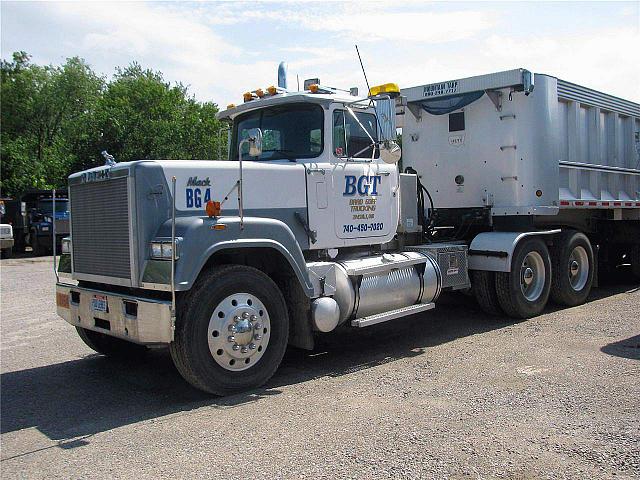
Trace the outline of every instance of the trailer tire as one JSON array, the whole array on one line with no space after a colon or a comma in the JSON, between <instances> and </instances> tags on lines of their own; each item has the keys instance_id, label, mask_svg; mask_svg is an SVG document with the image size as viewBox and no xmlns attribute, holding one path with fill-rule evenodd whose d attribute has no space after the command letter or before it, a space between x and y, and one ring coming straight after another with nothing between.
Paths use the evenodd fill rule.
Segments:
<instances>
[{"instance_id":1,"label":"trailer tire","mask_svg":"<svg viewBox=\"0 0 640 480\"><path fill-rule=\"evenodd\" d=\"M222 265L202 273L191 293L179 305L174 341L170 345L170 352L176 367L185 380L196 388L215 395L230 395L261 386L271 378L280 364L286 349L289 331L289 318L286 304L282 294L275 282L260 270L242 265Z\"/></svg>"},{"instance_id":2,"label":"trailer tire","mask_svg":"<svg viewBox=\"0 0 640 480\"><path fill-rule=\"evenodd\" d=\"M125 359L132 359L144 356L149 351L146 346L137 344L101 333L79 327L76 327L77 332L80 337L87 346L97 352L112 358Z\"/></svg>"},{"instance_id":3,"label":"trailer tire","mask_svg":"<svg viewBox=\"0 0 640 480\"><path fill-rule=\"evenodd\" d=\"M504 314L499 302L496 290L496 272L489 271L471 270L472 290L475 298L482 311L490 315L499 316Z\"/></svg>"},{"instance_id":4,"label":"trailer tire","mask_svg":"<svg viewBox=\"0 0 640 480\"><path fill-rule=\"evenodd\" d=\"M562 232L554 241L554 244L550 251L552 262L552 279L550 296L553 302L559 305L570 306L582 305L586 300L592 288L595 268L593 249L587 236L580 232L572 230Z\"/></svg>"},{"instance_id":5,"label":"trailer tire","mask_svg":"<svg viewBox=\"0 0 640 480\"><path fill-rule=\"evenodd\" d=\"M551 264L549 252L546 245L540 238L530 237L518 244L512 256L511 272L496 272L496 291L500 306L509 317L527 319L540 314L545 307L549 296L551 283Z\"/></svg>"}]
</instances>

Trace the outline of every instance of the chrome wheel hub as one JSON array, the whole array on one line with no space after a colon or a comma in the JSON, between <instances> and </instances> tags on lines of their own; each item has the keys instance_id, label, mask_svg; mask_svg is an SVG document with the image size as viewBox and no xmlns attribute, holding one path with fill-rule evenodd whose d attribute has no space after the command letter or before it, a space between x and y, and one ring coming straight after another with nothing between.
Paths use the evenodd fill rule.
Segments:
<instances>
[{"instance_id":1,"label":"chrome wheel hub","mask_svg":"<svg viewBox=\"0 0 640 480\"><path fill-rule=\"evenodd\" d=\"M589 259L586 250L581 246L577 246L572 250L568 263L568 272L570 285L574 291L579 291L583 289L588 281L589 271Z\"/></svg>"},{"instance_id":2,"label":"chrome wheel hub","mask_svg":"<svg viewBox=\"0 0 640 480\"><path fill-rule=\"evenodd\" d=\"M268 313L263 303L254 295L246 293L237 293L227 297L218 304L214 310L210 319L207 332L209 349L214 359L219 365L228 370L237 371L249 368L259 361L266 349L270 334L270 322Z\"/></svg>"},{"instance_id":3,"label":"chrome wheel hub","mask_svg":"<svg viewBox=\"0 0 640 480\"><path fill-rule=\"evenodd\" d=\"M544 289L546 274L543 260L541 255L535 251L531 251L525 256L520 269L520 285L522 293L528 301L534 301L538 299L542 293Z\"/></svg>"}]
</instances>

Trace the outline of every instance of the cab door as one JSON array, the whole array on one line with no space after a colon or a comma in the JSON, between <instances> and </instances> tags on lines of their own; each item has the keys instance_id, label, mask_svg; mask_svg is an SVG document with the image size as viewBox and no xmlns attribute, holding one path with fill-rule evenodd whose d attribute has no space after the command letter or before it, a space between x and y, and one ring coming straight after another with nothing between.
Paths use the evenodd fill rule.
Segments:
<instances>
[{"instance_id":1,"label":"cab door","mask_svg":"<svg viewBox=\"0 0 640 480\"><path fill-rule=\"evenodd\" d=\"M332 111L331 124L330 153L330 162L307 169L310 229L316 231L317 241L310 248L330 248L382 243L389 240L395 233L398 219L397 174L395 165L387 165L380 161L377 148L373 147L371 139L377 140L376 118L372 113L361 111L350 112L344 108L337 108Z\"/></svg>"}]
</instances>

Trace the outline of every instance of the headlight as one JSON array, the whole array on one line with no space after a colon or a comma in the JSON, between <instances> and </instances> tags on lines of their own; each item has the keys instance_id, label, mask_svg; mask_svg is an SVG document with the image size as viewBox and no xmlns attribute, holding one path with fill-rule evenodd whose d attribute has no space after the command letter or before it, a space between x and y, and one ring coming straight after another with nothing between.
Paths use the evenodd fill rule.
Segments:
<instances>
[{"instance_id":1,"label":"headlight","mask_svg":"<svg viewBox=\"0 0 640 480\"><path fill-rule=\"evenodd\" d=\"M172 244L170 240L166 241L157 241L151 242L151 259L171 260L172 255L173 251ZM175 259L179 259L179 250L180 249L176 248ZM178 239L176 239L176 246L180 245Z\"/></svg>"},{"instance_id":2,"label":"headlight","mask_svg":"<svg viewBox=\"0 0 640 480\"><path fill-rule=\"evenodd\" d=\"M71 238L69 237L62 238L61 249L62 254L71 254Z\"/></svg>"}]
</instances>

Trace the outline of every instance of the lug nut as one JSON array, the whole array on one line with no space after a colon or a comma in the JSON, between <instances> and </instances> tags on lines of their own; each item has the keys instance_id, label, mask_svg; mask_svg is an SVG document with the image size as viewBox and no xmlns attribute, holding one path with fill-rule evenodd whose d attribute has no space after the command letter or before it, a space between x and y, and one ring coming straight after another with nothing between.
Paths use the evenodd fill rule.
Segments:
<instances>
[{"instance_id":1,"label":"lug nut","mask_svg":"<svg viewBox=\"0 0 640 480\"><path fill-rule=\"evenodd\" d=\"M249 318L249 314L248 312L244 312L242 315L242 318L245 319Z\"/></svg>"},{"instance_id":2,"label":"lug nut","mask_svg":"<svg viewBox=\"0 0 640 480\"><path fill-rule=\"evenodd\" d=\"M238 344L234 344L232 347L232 350L236 351L240 349L240 346Z\"/></svg>"},{"instance_id":3,"label":"lug nut","mask_svg":"<svg viewBox=\"0 0 640 480\"><path fill-rule=\"evenodd\" d=\"M236 329L235 325L229 325L228 330L233 333L236 333Z\"/></svg>"},{"instance_id":4,"label":"lug nut","mask_svg":"<svg viewBox=\"0 0 640 480\"><path fill-rule=\"evenodd\" d=\"M234 343L235 341L235 336L231 335L228 338L228 342L230 343Z\"/></svg>"},{"instance_id":5,"label":"lug nut","mask_svg":"<svg viewBox=\"0 0 640 480\"><path fill-rule=\"evenodd\" d=\"M255 315L251 315L250 319L251 321L255 321L257 320L257 316Z\"/></svg>"},{"instance_id":6,"label":"lug nut","mask_svg":"<svg viewBox=\"0 0 640 480\"><path fill-rule=\"evenodd\" d=\"M259 330L262 329L262 324L259 322L255 324L254 327L255 330Z\"/></svg>"},{"instance_id":7,"label":"lug nut","mask_svg":"<svg viewBox=\"0 0 640 480\"><path fill-rule=\"evenodd\" d=\"M246 346L244 346L243 348L242 346L241 353L247 353L248 350Z\"/></svg>"},{"instance_id":8,"label":"lug nut","mask_svg":"<svg viewBox=\"0 0 640 480\"><path fill-rule=\"evenodd\" d=\"M257 347L256 346L254 343L251 343L249 346L250 349L253 350Z\"/></svg>"},{"instance_id":9,"label":"lug nut","mask_svg":"<svg viewBox=\"0 0 640 480\"><path fill-rule=\"evenodd\" d=\"M238 322L240 321L240 317L238 316L234 316L234 322Z\"/></svg>"},{"instance_id":10,"label":"lug nut","mask_svg":"<svg viewBox=\"0 0 640 480\"><path fill-rule=\"evenodd\" d=\"M262 336L263 335L257 334L255 334L254 337L255 340L261 340Z\"/></svg>"}]
</instances>

